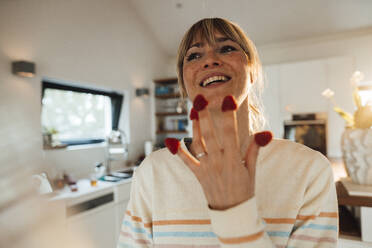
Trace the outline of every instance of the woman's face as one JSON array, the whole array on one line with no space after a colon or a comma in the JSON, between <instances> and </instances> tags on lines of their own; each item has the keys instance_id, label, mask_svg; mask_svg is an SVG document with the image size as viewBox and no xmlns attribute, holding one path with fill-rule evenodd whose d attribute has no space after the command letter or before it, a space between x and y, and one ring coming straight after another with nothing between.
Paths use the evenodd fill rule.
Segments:
<instances>
[{"instance_id":1,"label":"woman's face","mask_svg":"<svg viewBox=\"0 0 372 248\"><path fill-rule=\"evenodd\" d=\"M220 108L224 97L228 95L233 95L239 105L247 98L249 87L251 81L250 76L250 64L247 55L237 43L222 35L216 31L215 35L216 45L208 44L205 39L198 38L193 41L191 46L188 50L184 59L183 66L183 78L188 96L192 101L198 94L202 94L209 102L209 108Z\"/></svg>"}]
</instances>

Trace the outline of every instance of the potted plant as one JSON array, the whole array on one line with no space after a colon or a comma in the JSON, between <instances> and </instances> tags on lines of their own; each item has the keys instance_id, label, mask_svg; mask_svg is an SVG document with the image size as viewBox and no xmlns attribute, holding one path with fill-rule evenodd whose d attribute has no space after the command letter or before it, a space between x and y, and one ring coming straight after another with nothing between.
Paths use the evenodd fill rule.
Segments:
<instances>
[{"instance_id":1,"label":"potted plant","mask_svg":"<svg viewBox=\"0 0 372 248\"><path fill-rule=\"evenodd\" d=\"M52 127L52 128L43 127L43 144L44 148L49 148L53 147L53 136L57 134L58 134L58 130Z\"/></svg>"},{"instance_id":2,"label":"potted plant","mask_svg":"<svg viewBox=\"0 0 372 248\"><path fill-rule=\"evenodd\" d=\"M359 92L358 84L364 77L362 73L357 71L351 76L351 82L353 89L352 97L356 108L355 112L351 114L343 110L335 104L333 97L334 93L330 88L323 91L322 95L331 101L334 105L333 109L346 121L346 128L342 135L341 144L343 158L348 174L354 183L361 184L372 184L372 107L372 103L367 103L363 105L362 104Z\"/></svg>"}]
</instances>

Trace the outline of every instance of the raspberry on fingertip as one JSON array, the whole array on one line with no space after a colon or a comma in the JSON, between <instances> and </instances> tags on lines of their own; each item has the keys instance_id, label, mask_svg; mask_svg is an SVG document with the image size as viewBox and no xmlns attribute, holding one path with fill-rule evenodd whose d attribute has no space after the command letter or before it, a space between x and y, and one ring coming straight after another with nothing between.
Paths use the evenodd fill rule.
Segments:
<instances>
[{"instance_id":1,"label":"raspberry on fingertip","mask_svg":"<svg viewBox=\"0 0 372 248\"><path fill-rule=\"evenodd\" d=\"M267 145L272 140L273 136L271 132L269 131L264 131L255 134L254 137L256 144L262 147Z\"/></svg>"},{"instance_id":2,"label":"raspberry on fingertip","mask_svg":"<svg viewBox=\"0 0 372 248\"><path fill-rule=\"evenodd\" d=\"M222 112L230 111L238 109L237 108L237 104L233 96L231 95L229 95L225 97L222 104L221 108Z\"/></svg>"},{"instance_id":3,"label":"raspberry on fingertip","mask_svg":"<svg viewBox=\"0 0 372 248\"><path fill-rule=\"evenodd\" d=\"M174 155L177 153L180 146L180 141L178 139L172 138L166 138L164 142L165 142L165 144L171 153Z\"/></svg>"},{"instance_id":4,"label":"raspberry on fingertip","mask_svg":"<svg viewBox=\"0 0 372 248\"><path fill-rule=\"evenodd\" d=\"M197 111L196 111L193 107L190 112L190 120L199 120L199 116Z\"/></svg>"},{"instance_id":5,"label":"raspberry on fingertip","mask_svg":"<svg viewBox=\"0 0 372 248\"><path fill-rule=\"evenodd\" d=\"M200 94L196 96L193 102L193 108L197 111L199 112L200 111L204 109L208 104L208 102L203 95Z\"/></svg>"}]
</instances>

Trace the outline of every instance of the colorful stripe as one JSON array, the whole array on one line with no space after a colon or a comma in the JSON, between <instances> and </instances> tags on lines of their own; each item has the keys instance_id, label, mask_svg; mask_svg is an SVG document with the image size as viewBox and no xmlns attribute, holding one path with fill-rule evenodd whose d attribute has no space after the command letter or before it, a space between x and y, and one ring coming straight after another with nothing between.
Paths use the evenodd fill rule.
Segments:
<instances>
[{"instance_id":1,"label":"colorful stripe","mask_svg":"<svg viewBox=\"0 0 372 248\"><path fill-rule=\"evenodd\" d=\"M264 231L262 231L255 234L240 237L230 238L224 238L218 237L218 238L222 243L227 244L238 244L243 243L250 242L254 241L258 239L264 235Z\"/></svg>"},{"instance_id":2,"label":"colorful stripe","mask_svg":"<svg viewBox=\"0 0 372 248\"><path fill-rule=\"evenodd\" d=\"M321 213L320 213L319 217L323 217L334 218L338 218L338 212L323 212Z\"/></svg>"},{"instance_id":3,"label":"colorful stripe","mask_svg":"<svg viewBox=\"0 0 372 248\"><path fill-rule=\"evenodd\" d=\"M291 218L264 218L264 221L268 224L294 224L296 220L297 219Z\"/></svg>"},{"instance_id":4,"label":"colorful stripe","mask_svg":"<svg viewBox=\"0 0 372 248\"><path fill-rule=\"evenodd\" d=\"M318 215L297 215L297 217L295 218L263 218L266 223L269 224L293 224L297 221L295 220L309 220L317 218L315 217L332 218L338 218L338 213L336 212L322 212Z\"/></svg>"},{"instance_id":5,"label":"colorful stripe","mask_svg":"<svg viewBox=\"0 0 372 248\"><path fill-rule=\"evenodd\" d=\"M336 212L321 212L318 216L314 215L299 215L297 216L297 220L306 220L315 219L316 217L331 218L338 218L338 213Z\"/></svg>"},{"instance_id":6,"label":"colorful stripe","mask_svg":"<svg viewBox=\"0 0 372 248\"><path fill-rule=\"evenodd\" d=\"M120 232L121 236L130 238L131 239L136 243L139 244L149 244L151 243L147 240L143 239L137 239L133 237L130 233L126 232L121 232L121 234Z\"/></svg>"},{"instance_id":7,"label":"colorful stripe","mask_svg":"<svg viewBox=\"0 0 372 248\"><path fill-rule=\"evenodd\" d=\"M210 225L211 223L211 221L207 219L199 219L201 220L196 219L192 219L190 220L186 219L184 220L165 220L153 221L153 225L155 226L156 225Z\"/></svg>"},{"instance_id":8,"label":"colorful stripe","mask_svg":"<svg viewBox=\"0 0 372 248\"><path fill-rule=\"evenodd\" d=\"M337 242L336 239L329 237L321 237L319 238L311 236L305 235L293 235L289 238L291 239L307 241L315 242L319 243L322 242L335 243Z\"/></svg>"},{"instance_id":9,"label":"colorful stripe","mask_svg":"<svg viewBox=\"0 0 372 248\"><path fill-rule=\"evenodd\" d=\"M215 233L211 232L154 232L153 235L155 237L193 237L204 237L213 238L217 237Z\"/></svg>"},{"instance_id":10,"label":"colorful stripe","mask_svg":"<svg viewBox=\"0 0 372 248\"><path fill-rule=\"evenodd\" d=\"M172 244L157 244L159 245L155 245L152 247L159 248L219 248L222 246L218 245L188 245Z\"/></svg>"},{"instance_id":11,"label":"colorful stripe","mask_svg":"<svg viewBox=\"0 0 372 248\"><path fill-rule=\"evenodd\" d=\"M151 222L147 223L144 223L141 217L135 216L133 216L131 212L128 210L124 213L132 218L130 219L137 222L139 222L143 223L144 227L148 227L146 228L152 227L152 223Z\"/></svg>"},{"instance_id":12,"label":"colorful stripe","mask_svg":"<svg viewBox=\"0 0 372 248\"><path fill-rule=\"evenodd\" d=\"M126 214L131 217L132 220L138 222L142 222L145 227L151 227L157 225L209 225L211 224L211 220L207 219L194 219L188 220L190 219L163 220L159 220L147 223L143 223L143 222L142 218L141 218L137 216L133 216L130 211L126 211ZM298 220L307 220L314 219L317 217L334 218L338 218L338 213L336 212L321 212L318 216L314 215L299 215L295 218L263 218L266 223L269 224L293 224Z\"/></svg>"},{"instance_id":13,"label":"colorful stripe","mask_svg":"<svg viewBox=\"0 0 372 248\"><path fill-rule=\"evenodd\" d=\"M137 233L146 234L150 240L151 238L152 240L152 236L149 232L148 234L147 232L144 228L140 227L134 227L132 223L128 221L124 220L123 222L123 226L124 225L130 228L132 232Z\"/></svg>"},{"instance_id":14,"label":"colorful stripe","mask_svg":"<svg viewBox=\"0 0 372 248\"><path fill-rule=\"evenodd\" d=\"M336 225L329 225L313 224L310 224L306 225L298 227L300 229L307 229L324 230L331 230L338 231L338 229Z\"/></svg>"}]
</instances>

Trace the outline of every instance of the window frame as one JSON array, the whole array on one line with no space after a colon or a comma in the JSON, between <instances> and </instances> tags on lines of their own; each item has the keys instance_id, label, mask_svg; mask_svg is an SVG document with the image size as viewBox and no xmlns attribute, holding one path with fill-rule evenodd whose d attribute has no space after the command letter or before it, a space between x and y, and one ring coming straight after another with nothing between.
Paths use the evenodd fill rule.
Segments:
<instances>
[{"instance_id":1,"label":"window frame","mask_svg":"<svg viewBox=\"0 0 372 248\"><path fill-rule=\"evenodd\" d=\"M41 108L43 107L43 103L42 103L46 89L54 89L67 91L71 91L81 93L86 93L90 94L108 96L111 101L111 116L112 122L111 120L112 125L111 130L119 130L119 124L122 107L124 100L124 94L118 92L113 90L102 89L94 87L84 86L76 84L68 83L55 82L54 80L43 79L41 82ZM69 146L82 145L93 144L97 144L105 142L105 139L95 139L83 139L65 140L61 143Z\"/></svg>"}]
</instances>

